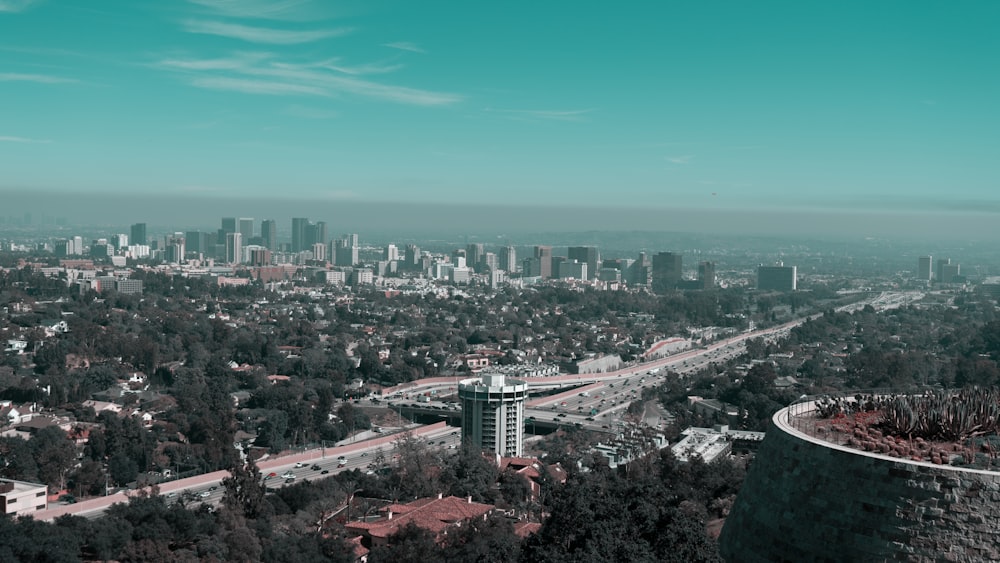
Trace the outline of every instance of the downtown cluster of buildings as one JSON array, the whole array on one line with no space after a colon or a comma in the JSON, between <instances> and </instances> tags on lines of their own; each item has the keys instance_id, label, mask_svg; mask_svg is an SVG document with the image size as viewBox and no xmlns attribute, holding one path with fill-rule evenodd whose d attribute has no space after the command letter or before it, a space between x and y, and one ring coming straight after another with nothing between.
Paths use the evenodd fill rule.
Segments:
<instances>
[{"instance_id":1,"label":"downtown cluster of buildings","mask_svg":"<svg viewBox=\"0 0 1000 563\"><path fill-rule=\"evenodd\" d=\"M956 263L952 263L950 258L940 258L935 262L932 255L918 257L917 279L924 282L949 283L963 283L966 281L961 272L960 264Z\"/></svg>"},{"instance_id":2,"label":"downtown cluster of buildings","mask_svg":"<svg viewBox=\"0 0 1000 563\"><path fill-rule=\"evenodd\" d=\"M250 278L271 282L304 276L324 284L368 285L383 277L414 276L460 284L480 283L494 288L512 282L526 286L550 280L569 280L606 289L646 288L658 293L676 289L707 289L719 286L715 262L703 261L697 265L697 277L685 276L682 254L673 252L641 253L635 258L604 258L596 246L569 246L564 255L555 254L551 245L516 247L509 244L491 248L483 243L472 243L444 254L425 251L415 244L361 249L358 234L345 234L332 239L326 222L296 217L280 241L277 221L269 219L258 222L253 218L223 217L217 231L188 231L149 236L146 223L132 224L129 232L91 240L88 245L80 235L45 244L57 257L70 260L88 257L96 262L124 268L129 260L142 260L221 276L226 283L248 283ZM759 266L756 287L763 290L790 291L797 290L797 268L780 264ZM227 278L225 274L248 270L251 275Z\"/></svg>"}]
</instances>

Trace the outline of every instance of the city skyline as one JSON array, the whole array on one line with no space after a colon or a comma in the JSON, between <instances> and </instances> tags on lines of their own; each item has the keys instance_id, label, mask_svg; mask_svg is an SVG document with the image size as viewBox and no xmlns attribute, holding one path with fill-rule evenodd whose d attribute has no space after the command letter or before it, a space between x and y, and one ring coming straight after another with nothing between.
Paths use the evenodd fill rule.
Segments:
<instances>
[{"instance_id":1,"label":"city skyline","mask_svg":"<svg viewBox=\"0 0 1000 563\"><path fill-rule=\"evenodd\" d=\"M743 212L837 214L914 215L913 222L969 215L985 235L1000 206L995 190L998 113L993 108L1000 86L991 64L999 8L990 4L943 6L930 3L753 6L718 2L686 6L650 5L637 12L598 10L570 3L504 5L503 9L466 5L389 3L335 8L316 2L198 0L168 5L102 4L100 8L32 1L0 2L0 78L6 102L0 109L0 164L6 172L0 192L254 200L273 198L341 204L516 205L681 209L703 214ZM236 209L228 213L262 216Z\"/></svg>"}]
</instances>

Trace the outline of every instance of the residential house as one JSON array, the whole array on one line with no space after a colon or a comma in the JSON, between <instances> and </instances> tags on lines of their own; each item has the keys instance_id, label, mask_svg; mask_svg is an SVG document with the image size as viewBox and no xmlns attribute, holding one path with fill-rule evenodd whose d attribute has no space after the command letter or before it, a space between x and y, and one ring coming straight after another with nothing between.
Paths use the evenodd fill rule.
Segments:
<instances>
[{"instance_id":1,"label":"residential house","mask_svg":"<svg viewBox=\"0 0 1000 563\"><path fill-rule=\"evenodd\" d=\"M376 520L360 522L351 522L344 525L347 530L361 535L363 544L370 549L375 546L388 545L388 538L410 523L428 531L435 535L440 542L450 528L459 527L464 523L477 518L486 518L496 507L492 505L472 502L471 497L464 499L452 496L444 497L439 494L437 498L424 498L405 504L391 504L382 509L383 515Z\"/></svg>"}]
</instances>

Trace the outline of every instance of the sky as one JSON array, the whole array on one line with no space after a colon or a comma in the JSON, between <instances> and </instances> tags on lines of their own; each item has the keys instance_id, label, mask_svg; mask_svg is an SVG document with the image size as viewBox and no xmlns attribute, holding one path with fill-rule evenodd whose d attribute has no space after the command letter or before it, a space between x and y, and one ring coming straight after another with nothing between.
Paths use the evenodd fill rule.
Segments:
<instances>
[{"instance_id":1,"label":"sky","mask_svg":"<svg viewBox=\"0 0 1000 563\"><path fill-rule=\"evenodd\" d=\"M1000 71L1000 3L896 1L630 2L509 2L241 0L0 0L0 193L122 194L237 201L272 198L306 201L481 206L492 204L739 212L743 210L892 213L974 215L981 221L1000 214Z\"/></svg>"}]
</instances>

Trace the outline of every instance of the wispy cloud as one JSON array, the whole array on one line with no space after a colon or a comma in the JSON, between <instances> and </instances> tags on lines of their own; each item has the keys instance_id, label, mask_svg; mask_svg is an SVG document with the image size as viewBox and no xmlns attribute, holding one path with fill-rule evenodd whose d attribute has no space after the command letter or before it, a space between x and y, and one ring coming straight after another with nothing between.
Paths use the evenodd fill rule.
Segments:
<instances>
[{"instance_id":1,"label":"wispy cloud","mask_svg":"<svg viewBox=\"0 0 1000 563\"><path fill-rule=\"evenodd\" d=\"M313 3L309 0L188 0L192 3L209 9L219 14L230 17L268 19L293 20L303 19L307 16L305 8Z\"/></svg>"},{"instance_id":2,"label":"wispy cloud","mask_svg":"<svg viewBox=\"0 0 1000 563\"><path fill-rule=\"evenodd\" d=\"M15 136L0 136L0 142L12 142L17 143L38 144L51 143L51 140L34 139Z\"/></svg>"},{"instance_id":3,"label":"wispy cloud","mask_svg":"<svg viewBox=\"0 0 1000 563\"><path fill-rule=\"evenodd\" d=\"M251 64L273 57L273 54L260 52L254 53L250 53L238 52L229 57L216 58L212 59L166 59L159 62L157 66L180 70L198 71L221 70L235 70L246 67Z\"/></svg>"},{"instance_id":4,"label":"wispy cloud","mask_svg":"<svg viewBox=\"0 0 1000 563\"><path fill-rule=\"evenodd\" d=\"M227 90L253 94L272 95L286 95L290 94L324 96L329 94L323 89L305 85L274 81L245 79L226 77L205 77L192 80L192 85L202 88L218 90Z\"/></svg>"},{"instance_id":5,"label":"wispy cloud","mask_svg":"<svg viewBox=\"0 0 1000 563\"><path fill-rule=\"evenodd\" d=\"M363 97L405 104L427 106L452 104L463 100L459 95L384 84L353 76L344 76L345 72L328 61L313 63L285 63L262 56L256 57L236 55L220 59L182 59L174 58L161 61L155 65L168 70L196 76L188 80L192 85L203 88L232 90L246 93L275 95L279 94L329 96L345 93Z\"/></svg>"},{"instance_id":6,"label":"wispy cloud","mask_svg":"<svg viewBox=\"0 0 1000 563\"><path fill-rule=\"evenodd\" d=\"M679 156L671 156L666 158L667 161L671 163L680 165L689 163L696 157L693 155L681 155Z\"/></svg>"},{"instance_id":7,"label":"wispy cloud","mask_svg":"<svg viewBox=\"0 0 1000 563\"><path fill-rule=\"evenodd\" d=\"M395 42L391 43L383 44L382 46L391 48L401 50L418 53L427 53L424 49L413 43L407 42Z\"/></svg>"},{"instance_id":8,"label":"wispy cloud","mask_svg":"<svg viewBox=\"0 0 1000 563\"><path fill-rule=\"evenodd\" d=\"M310 119L330 119L339 117L339 112L317 108L298 105L290 105L281 112L288 116Z\"/></svg>"},{"instance_id":9,"label":"wispy cloud","mask_svg":"<svg viewBox=\"0 0 1000 563\"><path fill-rule=\"evenodd\" d=\"M21 12L29 8L35 4L39 3L40 0L0 0L0 12L16 13Z\"/></svg>"},{"instance_id":10,"label":"wispy cloud","mask_svg":"<svg viewBox=\"0 0 1000 563\"><path fill-rule=\"evenodd\" d=\"M306 43L344 35L351 32L351 28L341 28L318 30L287 30L258 27L216 21L202 20L187 20L182 23L185 30L192 33L206 34L219 36L251 42L260 43L285 45Z\"/></svg>"},{"instance_id":11,"label":"wispy cloud","mask_svg":"<svg viewBox=\"0 0 1000 563\"><path fill-rule=\"evenodd\" d=\"M12 73L0 73L0 81L21 81L51 84L60 83L69 83L78 82L77 80L68 78L47 75Z\"/></svg>"},{"instance_id":12,"label":"wispy cloud","mask_svg":"<svg viewBox=\"0 0 1000 563\"><path fill-rule=\"evenodd\" d=\"M577 110L534 110L486 108L485 112L505 114L515 118L521 118L564 121L583 121L589 113L593 112L593 109Z\"/></svg>"},{"instance_id":13,"label":"wispy cloud","mask_svg":"<svg viewBox=\"0 0 1000 563\"><path fill-rule=\"evenodd\" d=\"M341 64L339 59L333 59L319 65L320 67L351 75L385 74L391 73L404 67L400 64L373 63L356 65L351 65Z\"/></svg>"}]
</instances>

